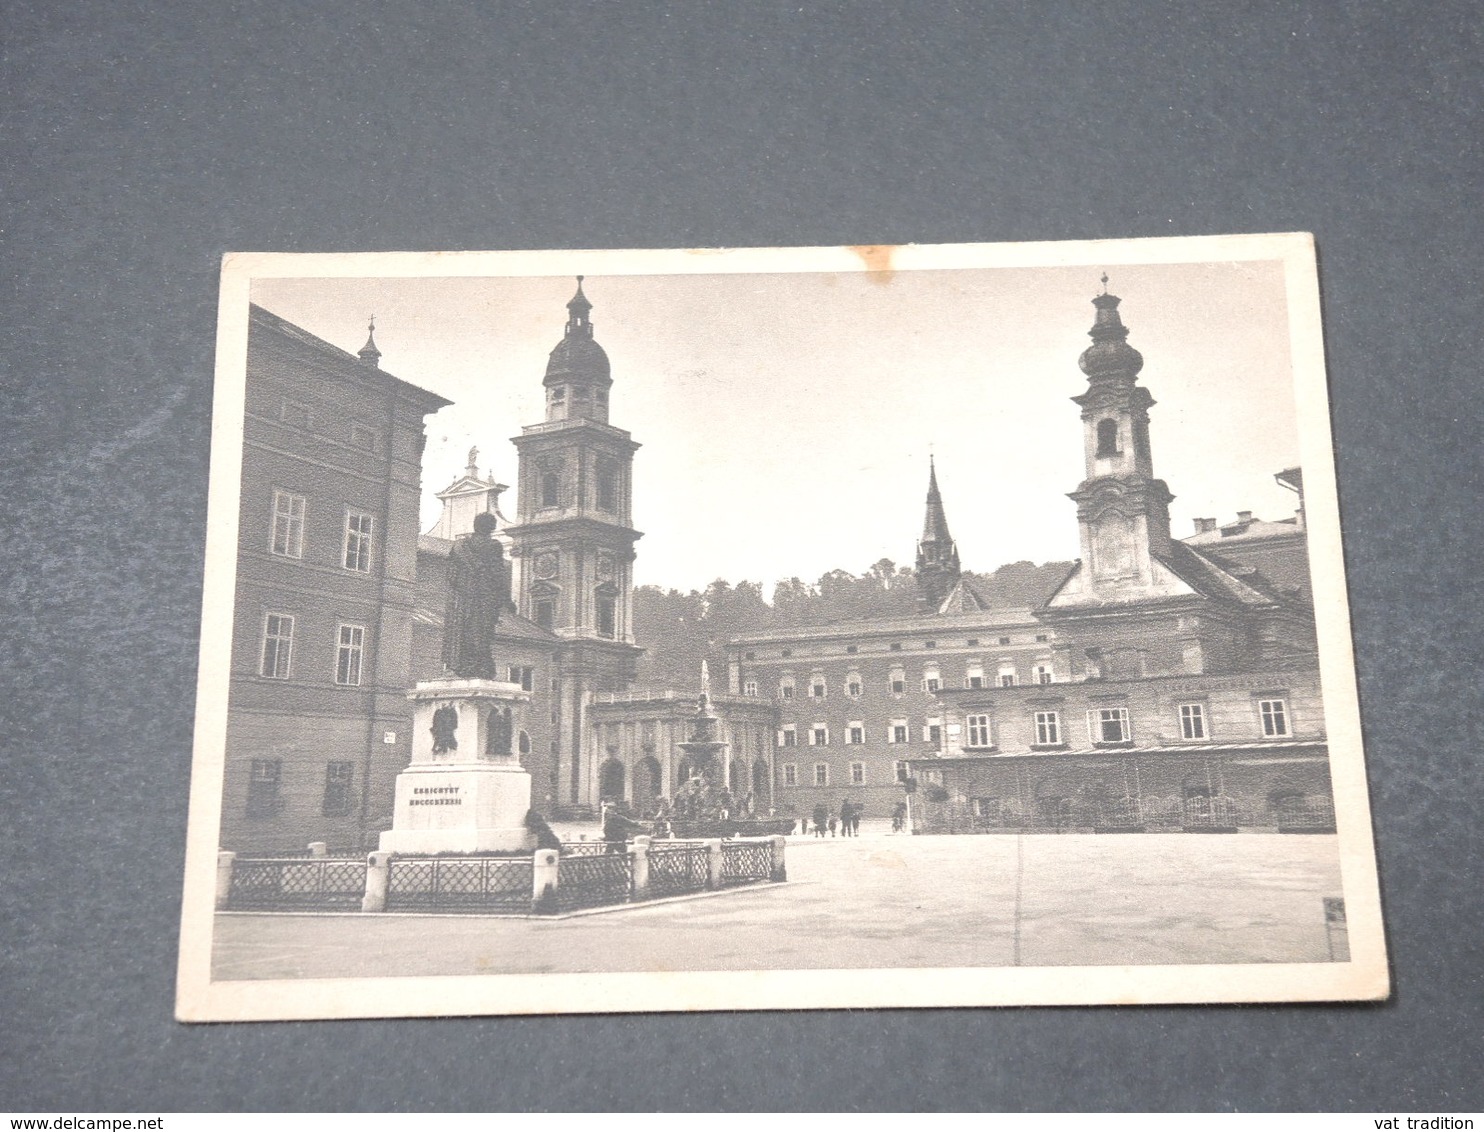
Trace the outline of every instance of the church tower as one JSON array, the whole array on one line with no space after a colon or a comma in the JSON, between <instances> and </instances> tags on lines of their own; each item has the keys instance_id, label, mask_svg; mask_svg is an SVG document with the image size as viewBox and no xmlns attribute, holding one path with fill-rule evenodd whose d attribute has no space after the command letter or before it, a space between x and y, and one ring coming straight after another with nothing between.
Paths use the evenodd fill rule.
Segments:
<instances>
[{"instance_id":1,"label":"church tower","mask_svg":"<svg viewBox=\"0 0 1484 1132\"><path fill-rule=\"evenodd\" d=\"M1107 292L1107 275L1103 276L1104 291L1092 300L1097 312L1089 337L1094 341L1079 358L1079 366L1088 379L1088 391L1072 399L1082 409L1085 479L1069 497L1077 503L1082 563L1089 574L1090 587L1106 600L1128 600L1150 595L1160 588L1158 559L1169 557L1171 546L1169 503L1174 499L1164 481L1154 478L1150 445L1148 409L1155 403L1148 390L1136 383L1144 357L1127 343L1128 332L1118 314L1119 298Z\"/></svg>"},{"instance_id":2,"label":"church tower","mask_svg":"<svg viewBox=\"0 0 1484 1132\"><path fill-rule=\"evenodd\" d=\"M638 532L632 528L632 458L639 446L628 433L609 424L610 362L592 334L591 309L579 275L563 338L551 352L545 375L545 421L525 427L513 440L518 452L517 522L506 531L513 541L512 554L519 562L518 612L559 637L554 693L555 735L553 801L564 804L596 802L598 752L584 750L586 710L594 694L624 691L632 682L639 650L632 635L632 565Z\"/></svg>"},{"instance_id":3,"label":"church tower","mask_svg":"<svg viewBox=\"0 0 1484 1132\"><path fill-rule=\"evenodd\" d=\"M950 534L936 476L935 463L930 455L930 473L923 533L917 547L916 564L916 577L924 606L935 613L961 577L961 567L956 545Z\"/></svg>"}]
</instances>

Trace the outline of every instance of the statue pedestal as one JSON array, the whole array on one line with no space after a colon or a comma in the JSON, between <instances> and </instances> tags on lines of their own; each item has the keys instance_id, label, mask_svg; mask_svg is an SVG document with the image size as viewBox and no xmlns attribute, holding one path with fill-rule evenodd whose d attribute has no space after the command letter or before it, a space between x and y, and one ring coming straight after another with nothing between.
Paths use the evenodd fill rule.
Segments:
<instances>
[{"instance_id":1,"label":"statue pedestal","mask_svg":"<svg viewBox=\"0 0 1484 1132\"><path fill-rule=\"evenodd\" d=\"M379 850L414 855L534 850L535 838L523 825L531 799L531 777L519 763L515 747L529 694L515 684L491 680L447 677L418 683L408 697L415 703L412 761L396 780L393 828L380 834Z\"/></svg>"}]
</instances>

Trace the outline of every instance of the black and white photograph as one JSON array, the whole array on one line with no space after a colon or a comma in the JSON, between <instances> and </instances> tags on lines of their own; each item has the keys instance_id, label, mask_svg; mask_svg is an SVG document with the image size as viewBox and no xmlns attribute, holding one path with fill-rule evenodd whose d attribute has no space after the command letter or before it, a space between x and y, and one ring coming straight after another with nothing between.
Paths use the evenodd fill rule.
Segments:
<instances>
[{"instance_id":1,"label":"black and white photograph","mask_svg":"<svg viewBox=\"0 0 1484 1132\"><path fill-rule=\"evenodd\" d=\"M1062 243L789 249L227 256L222 272L202 640L177 1009L183 1021L695 1010L1377 1000L1389 990L1357 701L1312 239L1290 234Z\"/></svg>"}]
</instances>

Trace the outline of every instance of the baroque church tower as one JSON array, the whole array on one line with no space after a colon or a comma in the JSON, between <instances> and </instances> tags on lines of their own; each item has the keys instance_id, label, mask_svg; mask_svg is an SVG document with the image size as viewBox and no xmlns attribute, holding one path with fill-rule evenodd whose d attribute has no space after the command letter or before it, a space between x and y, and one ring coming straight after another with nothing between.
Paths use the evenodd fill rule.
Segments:
<instances>
[{"instance_id":1,"label":"baroque church tower","mask_svg":"<svg viewBox=\"0 0 1484 1132\"><path fill-rule=\"evenodd\" d=\"M1097 680L1243 671L1256 664L1268 667L1307 662L1312 653L1312 611L1273 587L1258 571L1201 552L1171 537L1169 505L1174 498L1164 481L1154 477L1149 431L1150 392L1137 383L1144 357L1127 343L1128 332L1118 314L1119 298L1108 293L1105 274L1103 292L1092 299L1096 311L1091 344L1078 358L1088 389L1072 399L1081 409L1086 478L1068 495L1077 505L1081 558L1036 615L1060 632L1061 668Z\"/></svg>"},{"instance_id":2,"label":"baroque church tower","mask_svg":"<svg viewBox=\"0 0 1484 1132\"><path fill-rule=\"evenodd\" d=\"M1149 391L1136 383L1144 357L1126 342L1128 335L1117 310L1121 299L1107 292L1107 275L1103 276L1104 291L1092 300L1097 312L1089 336L1094 340L1079 358L1079 366L1090 382L1086 392L1072 399L1082 409L1085 479L1070 496L1077 504L1082 561L1090 570L1092 587L1105 599L1124 600L1146 595L1156 588L1157 559L1169 556L1171 540L1168 504L1174 499L1165 482L1154 478L1150 446L1148 409L1155 403Z\"/></svg>"},{"instance_id":3,"label":"baroque church tower","mask_svg":"<svg viewBox=\"0 0 1484 1132\"><path fill-rule=\"evenodd\" d=\"M923 533L917 547L916 564L916 578L924 607L936 613L961 577L960 561L956 545L950 534L936 476L935 463L930 455L930 473Z\"/></svg>"},{"instance_id":4,"label":"baroque church tower","mask_svg":"<svg viewBox=\"0 0 1484 1132\"><path fill-rule=\"evenodd\" d=\"M639 446L627 432L609 424L610 362L594 338L589 303L579 275L563 338L551 352L544 379L546 410L544 422L525 427L513 440L519 455L517 524L507 529L519 567L518 612L559 637L553 700L560 803L571 804L595 796L597 752L584 750L585 714L594 694L627 690L633 680L639 649L632 641L632 565L638 532L632 526L632 458Z\"/></svg>"}]
</instances>

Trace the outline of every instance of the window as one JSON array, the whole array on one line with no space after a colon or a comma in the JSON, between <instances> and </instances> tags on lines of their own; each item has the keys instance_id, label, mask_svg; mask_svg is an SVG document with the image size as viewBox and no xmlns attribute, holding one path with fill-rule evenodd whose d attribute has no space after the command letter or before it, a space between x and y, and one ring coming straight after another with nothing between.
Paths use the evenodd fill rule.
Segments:
<instances>
[{"instance_id":1,"label":"window","mask_svg":"<svg viewBox=\"0 0 1484 1132\"><path fill-rule=\"evenodd\" d=\"M849 645L846 649L847 654L853 655L858 653L858 645Z\"/></svg>"},{"instance_id":2,"label":"window","mask_svg":"<svg viewBox=\"0 0 1484 1132\"><path fill-rule=\"evenodd\" d=\"M525 691L534 691L535 669L531 666L510 665L507 669L508 682L517 684Z\"/></svg>"},{"instance_id":3,"label":"window","mask_svg":"<svg viewBox=\"0 0 1484 1132\"><path fill-rule=\"evenodd\" d=\"M779 746L784 747L792 747L796 746L797 738L795 727L791 724L781 729L779 733Z\"/></svg>"},{"instance_id":4,"label":"window","mask_svg":"<svg viewBox=\"0 0 1484 1132\"><path fill-rule=\"evenodd\" d=\"M1036 642L1041 643L1047 642L1049 638L1047 634L1036 634L1035 639Z\"/></svg>"},{"instance_id":5,"label":"window","mask_svg":"<svg viewBox=\"0 0 1484 1132\"><path fill-rule=\"evenodd\" d=\"M968 647L975 648L980 646L980 640L976 638L977 639L969 639L966 643Z\"/></svg>"},{"instance_id":6,"label":"window","mask_svg":"<svg viewBox=\"0 0 1484 1132\"><path fill-rule=\"evenodd\" d=\"M551 630L554 624L554 614L555 604L551 599L535 601L533 609L533 619L538 626L544 629Z\"/></svg>"},{"instance_id":7,"label":"window","mask_svg":"<svg viewBox=\"0 0 1484 1132\"><path fill-rule=\"evenodd\" d=\"M829 768L827 763L816 763L814 766L814 783L816 787L824 787L829 785Z\"/></svg>"},{"instance_id":8,"label":"window","mask_svg":"<svg viewBox=\"0 0 1484 1132\"><path fill-rule=\"evenodd\" d=\"M905 782L909 777L910 768L909 763L905 761L898 760L894 762L894 774L896 782Z\"/></svg>"},{"instance_id":9,"label":"window","mask_svg":"<svg viewBox=\"0 0 1484 1132\"><path fill-rule=\"evenodd\" d=\"M818 699L824 699L827 695L827 688L824 677L820 674L816 674L811 677L809 689L809 694L811 698Z\"/></svg>"},{"instance_id":10,"label":"window","mask_svg":"<svg viewBox=\"0 0 1484 1132\"><path fill-rule=\"evenodd\" d=\"M1267 699L1259 701L1259 709L1264 737L1286 736L1290 734L1285 701L1281 699Z\"/></svg>"},{"instance_id":11,"label":"window","mask_svg":"<svg viewBox=\"0 0 1484 1132\"><path fill-rule=\"evenodd\" d=\"M618 494L618 478L616 470L610 466L600 466L597 473L596 492L596 505L598 509L612 513L618 510L617 502Z\"/></svg>"},{"instance_id":12,"label":"window","mask_svg":"<svg viewBox=\"0 0 1484 1132\"><path fill-rule=\"evenodd\" d=\"M1129 742L1131 736L1127 708L1113 708L1093 709L1088 712L1089 732L1091 741L1096 744Z\"/></svg>"},{"instance_id":13,"label":"window","mask_svg":"<svg viewBox=\"0 0 1484 1132\"><path fill-rule=\"evenodd\" d=\"M1061 742L1059 713L1055 711L1036 711L1034 715L1035 744L1039 746L1046 746L1059 745Z\"/></svg>"},{"instance_id":14,"label":"window","mask_svg":"<svg viewBox=\"0 0 1484 1132\"><path fill-rule=\"evenodd\" d=\"M1011 638L1006 636L998 637L998 644L1003 646L1004 645L1009 645L1011 642Z\"/></svg>"},{"instance_id":15,"label":"window","mask_svg":"<svg viewBox=\"0 0 1484 1132\"><path fill-rule=\"evenodd\" d=\"M941 687L941 673L936 667L929 667L924 672L922 684L923 691L930 694L938 692Z\"/></svg>"},{"instance_id":16,"label":"window","mask_svg":"<svg viewBox=\"0 0 1484 1132\"><path fill-rule=\"evenodd\" d=\"M890 721L888 729L888 742L894 744L906 744L909 740L909 729L906 719L895 719Z\"/></svg>"},{"instance_id":17,"label":"window","mask_svg":"<svg viewBox=\"0 0 1484 1132\"><path fill-rule=\"evenodd\" d=\"M1207 732L1204 714L1204 705L1198 703L1180 704L1179 711L1182 739L1202 739L1207 737Z\"/></svg>"},{"instance_id":18,"label":"window","mask_svg":"<svg viewBox=\"0 0 1484 1132\"><path fill-rule=\"evenodd\" d=\"M371 514L356 512L348 512L346 518L346 522L342 561L345 569L368 574L371 568L372 539L374 520Z\"/></svg>"},{"instance_id":19,"label":"window","mask_svg":"<svg viewBox=\"0 0 1484 1132\"><path fill-rule=\"evenodd\" d=\"M782 700L793 700L795 692L795 686L792 678L788 677L783 679L780 683L779 695Z\"/></svg>"},{"instance_id":20,"label":"window","mask_svg":"<svg viewBox=\"0 0 1484 1132\"><path fill-rule=\"evenodd\" d=\"M749 651L745 653L745 659L750 660L755 660L756 656L755 651Z\"/></svg>"},{"instance_id":21,"label":"window","mask_svg":"<svg viewBox=\"0 0 1484 1132\"><path fill-rule=\"evenodd\" d=\"M901 643L897 642L893 642L889 645L890 651L901 651Z\"/></svg>"},{"instance_id":22,"label":"window","mask_svg":"<svg viewBox=\"0 0 1484 1132\"><path fill-rule=\"evenodd\" d=\"M822 746L828 745L828 727L822 724L815 724L810 728L809 735L809 745Z\"/></svg>"},{"instance_id":23,"label":"window","mask_svg":"<svg viewBox=\"0 0 1484 1132\"><path fill-rule=\"evenodd\" d=\"M293 558L302 558L306 501L305 497L282 491L275 490L273 507L272 554Z\"/></svg>"},{"instance_id":24,"label":"window","mask_svg":"<svg viewBox=\"0 0 1484 1132\"><path fill-rule=\"evenodd\" d=\"M923 733L924 741L932 745L940 745L942 737L942 725L941 720L935 718L927 720Z\"/></svg>"},{"instance_id":25,"label":"window","mask_svg":"<svg viewBox=\"0 0 1484 1132\"><path fill-rule=\"evenodd\" d=\"M934 640L924 641L924 649L935 649L937 646L937 642Z\"/></svg>"},{"instance_id":26,"label":"window","mask_svg":"<svg viewBox=\"0 0 1484 1132\"><path fill-rule=\"evenodd\" d=\"M343 816L351 813L352 803L353 764L347 760L327 763L322 803L322 814L326 816Z\"/></svg>"},{"instance_id":27,"label":"window","mask_svg":"<svg viewBox=\"0 0 1484 1132\"><path fill-rule=\"evenodd\" d=\"M335 680L340 685L361 685L365 628L357 625L341 624L338 631L337 662Z\"/></svg>"},{"instance_id":28,"label":"window","mask_svg":"<svg viewBox=\"0 0 1484 1132\"><path fill-rule=\"evenodd\" d=\"M861 762L852 762L850 765L850 780L852 785L863 785L865 781L865 764Z\"/></svg>"},{"instance_id":29,"label":"window","mask_svg":"<svg viewBox=\"0 0 1484 1132\"><path fill-rule=\"evenodd\" d=\"M1034 674L1036 683L1041 684L1049 684L1053 682L1053 671L1049 664L1042 664L1035 665Z\"/></svg>"},{"instance_id":30,"label":"window","mask_svg":"<svg viewBox=\"0 0 1484 1132\"><path fill-rule=\"evenodd\" d=\"M792 649L783 649L781 652L781 656L784 658L788 658L792 657Z\"/></svg>"},{"instance_id":31,"label":"window","mask_svg":"<svg viewBox=\"0 0 1484 1132\"><path fill-rule=\"evenodd\" d=\"M972 662L967 666L964 687L971 689L982 689L984 685L984 678L982 666L979 662Z\"/></svg>"},{"instance_id":32,"label":"window","mask_svg":"<svg viewBox=\"0 0 1484 1132\"><path fill-rule=\"evenodd\" d=\"M796 764L788 763L782 765L783 785L793 787L798 785L797 768Z\"/></svg>"},{"instance_id":33,"label":"window","mask_svg":"<svg viewBox=\"0 0 1484 1132\"><path fill-rule=\"evenodd\" d=\"M900 695L904 693L906 685L905 676L905 671L900 668L895 668L891 671L889 680L891 693L895 695Z\"/></svg>"},{"instance_id":34,"label":"window","mask_svg":"<svg viewBox=\"0 0 1484 1132\"><path fill-rule=\"evenodd\" d=\"M546 472L541 475L540 482L540 507L545 508L555 508L560 506L560 478L557 472Z\"/></svg>"},{"instance_id":35,"label":"window","mask_svg":"<svg viewBox=\"0 0 1484 1132\"><path fill-rule=\"evenodd\" d=\"M846 740L847 744L857 745L865 743L865 731L863 722L859 721L852 721L847 725L846 734Z\"/></svg>"},{"instance_id":36,"label":"window","mask_svg":"<svg viewBox=\"0 0 1484 1132\"><path fill-rule=\"evenodd\" d=\"M247 817L266 817L277 813L281 807L280 786L282 764L280 759L254 759L251 763L246 809Z\"/></svg>"},{"instance_id":37,"label":"window","mask_svg":"<svg viewBox=\"0 0 1484 1132\"><path fill-rule=\"evenodd\" d=\"M745 696L754 697L758 696L759 692L758 682L755 680L746 680L743 685L743 693Z\"/></svg>"},{"instance_id":38,"label":"window","mask_svg":"<svg viewBox=\"0 0 1484 1132\"><path fill-rule=\"evenodd\" d=\"M1012 687L1016 685L1017 680L1017 676L1013 667L1001 666L998 673L998 682L1001 687Z\"/></svg>"},{"instance_id":39,"label":"window","mask_svg":"<svg viewBox=\"0 0 1484 1132\"><path fill-rule=\"evenodd\" d=\"M861 677L858 672L852 671L847 675L845 689L847 696L851 698L858 698L862 695L863 689Z\"/></svg>"},{"instance_id":40,"label":"window","mask_svg":"<svg viewBox=\"0 0 1484 1132\"><path fill-rule=\"evenodd\" d=\"M992 746L991 729L991 716L987 714L972 714L967 717L968 736L967 745L971 748L987 748Z\"/></svg>"},{"instance_id":41,"label":"window","mask_svg":"<svg viewBox=\"0 0 1484 1132\"><path fill-rule=\"evenodd\" d=\"M1118 440L1118 422L1112 418L1099 421L1097 427L1097 441L1096 458L1111 458L1119 455Z\"/></svg>"},{"instance_id":42,"label":"window","mask_svg":"<svg viewBox=\"0 0 1484 1132\"><path fill-rule=\"evenodd\" d=\"M611 639L616 636L616 599L611 595L599 594L596 599L597 631L600 636Z\"/></svg>"},{"instance_id":43,"label":"window","mask_svg":"<svg viewBox=\"0 0 1484 1132\"><path fill-rule=\"evenodd\" d=\"M277 679L288 679L290 671L294 626L294 617L286 614L270 613L265 616L264 634L260 670L261 676Z\"/></svg>"}]
</instances>

